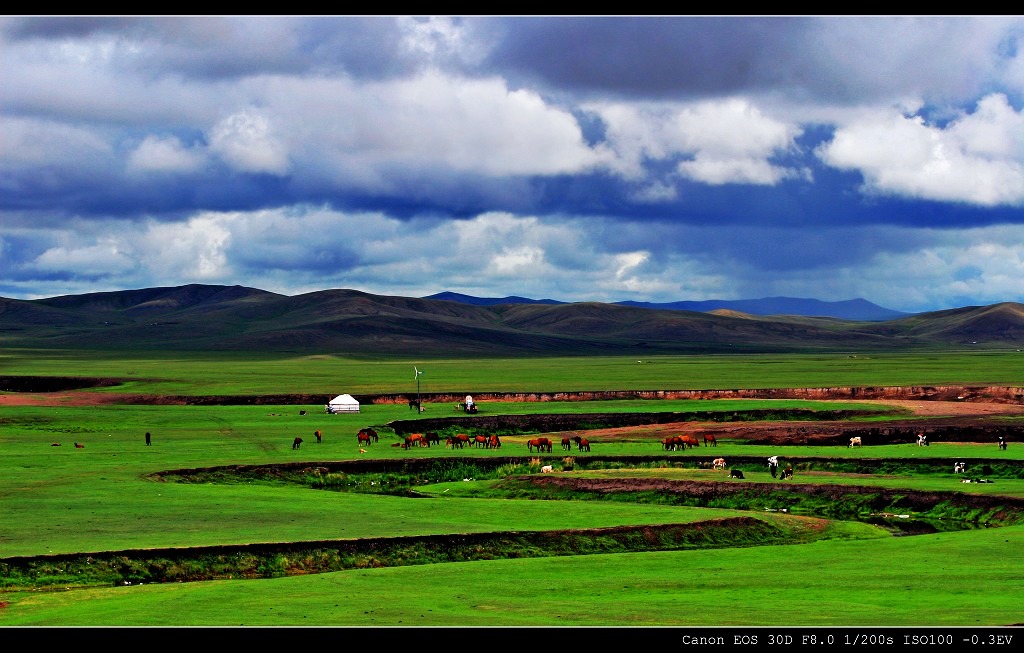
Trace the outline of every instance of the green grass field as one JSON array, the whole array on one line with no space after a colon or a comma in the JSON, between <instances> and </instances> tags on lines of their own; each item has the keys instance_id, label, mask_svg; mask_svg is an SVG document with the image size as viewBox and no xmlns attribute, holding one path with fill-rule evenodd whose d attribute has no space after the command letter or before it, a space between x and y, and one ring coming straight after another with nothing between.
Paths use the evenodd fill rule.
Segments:
<instances>
[{"instance_id":1,"label":"green grass field","mask_svg":"<svg viewBox=\"0 0 1024 653\"><path fill-rule=\"evenodd\" d=\"M494 560L351 570L327 574L150 585L48 589L0 588L0 626L727 626L998 626L1024 623L1019 557L1024 550L1024 526L1007 526L900 537L868 524L833 524L811 517L755 514L795 533L792 545ZM554 501L489 497L487 481L455 482L421 488L434 499L318 491L281 483L177 483L154 480L150 475L161 471L223 466L420 457L529 457L522 437L506 437L501 451L451 451L441 447L412 452L389 446L399 440L383 430L381 441L360 452L354 435L361 427L411 419L407 405L364 405L357 415L324 415L321 406L0 406L0 558L139 549L503 531L537 531L714 520L740 511L607 501ZM423 370L423 392L467 392L867 386L944 384L1021 385L1024 359L1014 352L876 356L767 356L576 359L464 361L354 360L337 357L181 357L120 359L113 355L5 351L0 357L0 375L97 376L129 379L123 386L87 391L171 394L414 393L413 364ZM763 447L730 442L716 449L715 456L865 457L1023 460L1024 450L968 443L866 447ZM607 401L484 405L484 413L559 413L733 410L758 406L826 406L819 402ZM800 476L801 482L1024 496L1024 481L1003 478L993 485L962 486L953 474L856 477L814 473ZM657 475L669 478L711 478L706 470L667 468L571 472L596 476ZM594 456L661 455L657 440L595 445ZM428 406L427 416L451 415L450 405ZM796 534L819 528L823 538L804 542ZM752 469L747 482L768 481L766 472ZM695 449L677 458L710 457ZM153 446L144 446L144 432L153 433ZM290 448L296 435L305 441L298 450ZM323 430L323 444L312 438L315 429ZM696 601L702 609L680 609Z\"/></svg>"}]
</instances>

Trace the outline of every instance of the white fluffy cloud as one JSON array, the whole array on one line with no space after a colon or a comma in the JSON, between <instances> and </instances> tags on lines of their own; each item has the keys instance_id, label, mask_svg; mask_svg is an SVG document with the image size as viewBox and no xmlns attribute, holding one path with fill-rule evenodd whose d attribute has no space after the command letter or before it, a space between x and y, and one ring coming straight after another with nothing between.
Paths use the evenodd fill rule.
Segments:
<instances>
[{"instance_id":1,"label":"white fluffy cloud","mask_svg":"<svg viewBox=\"0 0 1024 653\"><path fill-rule=\"evenodd\" d=\"M607 146L611 160L609 164L612 169L630 179L643 179L647 174L646 161L680 161L675 165L679 175L692 180L714 185L733 183L742 184L771 185L800 172L772 163L773 158L792 149L801 130L798 126L769 117L749 101L741 98L724 100L672 105L612 104L589 107L607 124Z\"/></svg>"},{"instance_id":2,"label":"white fluffy cloud","mask_svg":"<svg viewBox=\"0 0 1024 653\"><path fill-rule=\"evenodd\" d=\"M4 116L0 123L0 170L16 170L29 167L57 165L64 166L85 166L90 161L95 165L98 160L108 160L113 154L113 148L108 142L93 130L52 121Z\"/></svg>"},{"instance_id":3,"label":"white fluffy cloud","mask_svg":"<svg viewBox=\"0 0 1024 653\"><path fill-rule=\"evenodd\" d=\"M176 172L187 173L196 171L204 165L206 158L203 152L185 147L178 138L174 137L161 138L156 136L148 136L129 154L128 163L130 169L136 172Z\"/></svg>"},{"instance_id":4,"label":"white fluffy cloud","mask_svg":"<svg viewBox=\"0 0 1024 653\"><path fill-rule=\"evenodd\" d=\"M985 206L1024 205L1024 113L1011 108L1005 96L997 94L983 98L973 113L963 115L943 126L929 124L921 115L906 115L892 111L878 111L838 128L833 139L819 148L819 155L826 164L842 169L859 171L864 176L864 189L872 193L908 196L923 199L964 202Z\"/></svg>"},{"instance_id":5,"label":"white fluffy cloud","mask_svg":"<svg viewBox=\"0 0 1024 653\"><path fill-rule=\"evenodd\" d=\"M302 143L304 161L330 165L338 175L367 175L367 169L384 173L400 170L429 176L443 172L474 173L488 176L569 174L583 171L597 163L598 157L586 144L572 114L548 104L534 91L509 89L500 78L474 79L446 75L433 71L412 78L365 83L344 79L266 79L266 93L275 111L275 119L296 143Z\"/></svg>"},{"instance_id":6,"label":"white fluffy cloud","mask_svg":"<svg viewBox=\"0 0 1024 653\"><path fill-rule=\"evenodd\" d=\"M243 172L283 175L287 172L289 165L289 156L287 146L276 134L270 120L264 115L257 111L246 109L230 115L215 125L211 130L209 136L210 149L231 166Z\"/></svg>"},{"instance_id":7,"label":"white fluffy cloud","mask_svg":"<svg viewBox=\"0 0 1024 653\"><path fill-rule=\"evenodd\" d=\"M97 242L83 245L77 244L67 244L50 248L40 254L29 267L42 272L72 273L76 276L89 277L120 275L132 271L136 265L132 251L125 251L117 236L104 236Z\"/></svg>"}]
</instances>

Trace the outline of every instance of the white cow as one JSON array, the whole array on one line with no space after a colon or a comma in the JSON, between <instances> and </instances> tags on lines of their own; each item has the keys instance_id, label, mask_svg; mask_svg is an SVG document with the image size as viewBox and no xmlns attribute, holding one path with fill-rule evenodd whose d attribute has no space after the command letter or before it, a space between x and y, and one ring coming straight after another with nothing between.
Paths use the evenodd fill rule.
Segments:
<instances>
[{"instance_id":1,"label":"white cow","mask_svg":"<svg viewBox=\"0 0 1024 653\"><path fill-rule=\"evenodd\" d=\"M852 448L856 446L858 447L862 446L862 442L861 437L857 436L850 439L849 443L848 448Z\"/></svg>"},{"instance_id":2,"label":"white cow","mask_svg":"<svg viewBox=\"0 0 1024 653\"><path fill-rule=\"evenodd\" d=\"M713 462L713 469L717 470L720 469L724 470L726 466L726 462L724 458L716 458Z\"/></svg>"},{"instance_id":3,"label":"white cow","mask_svg":"<svg viewBox=\"0 0 1024 653\"><path fill-rule=\"evenodd\" d=\"M549 473L553 472L553 466L549 465L541 467L541 472L544 473Z\"/></svg>"}]
</instances>

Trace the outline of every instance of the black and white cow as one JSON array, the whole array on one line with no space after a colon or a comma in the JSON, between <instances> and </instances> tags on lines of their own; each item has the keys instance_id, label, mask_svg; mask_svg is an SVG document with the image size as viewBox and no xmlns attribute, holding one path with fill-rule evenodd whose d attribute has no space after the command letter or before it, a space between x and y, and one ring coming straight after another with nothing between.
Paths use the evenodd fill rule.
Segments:
<instances>
[{"instance_id":1,"label":"black and white cow","mask_svg":"<svg viewBox=\"0 0 1024 653\"><path fill-rule=\"evenodd\" d=\"M773 478L776 478L777 476L779 464L778 460L778 456L773 456L768 458L768 464L769 470Z\"/></svg>"}]
</instances>

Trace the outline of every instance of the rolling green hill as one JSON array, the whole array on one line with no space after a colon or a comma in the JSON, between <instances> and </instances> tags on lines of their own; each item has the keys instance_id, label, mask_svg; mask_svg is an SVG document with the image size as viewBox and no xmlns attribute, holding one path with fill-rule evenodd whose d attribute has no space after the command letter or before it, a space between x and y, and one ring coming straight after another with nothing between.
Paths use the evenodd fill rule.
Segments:
<instances>
[{"instance_id":1,"label":"rolling green hill","mask_svg":"<svg viewBox=\"0 0 1024 653\"><path fill-rule=\"evenodd\" d=\"M498 355L728 353L947 348L951 346L1019 348L1024 338L1024 304L1007 303L918 314L878 323L803 316L757 316L726 310L707 312L645 308L590 302L562 304L531 303L476 305L453 301L375 295L353 290L337 289L287 296L247 287L195 285L74 295L36 300L0 299L0 342L4 347L161 350L228 350L453 356Z\"/></svg>"}]
</instances>

